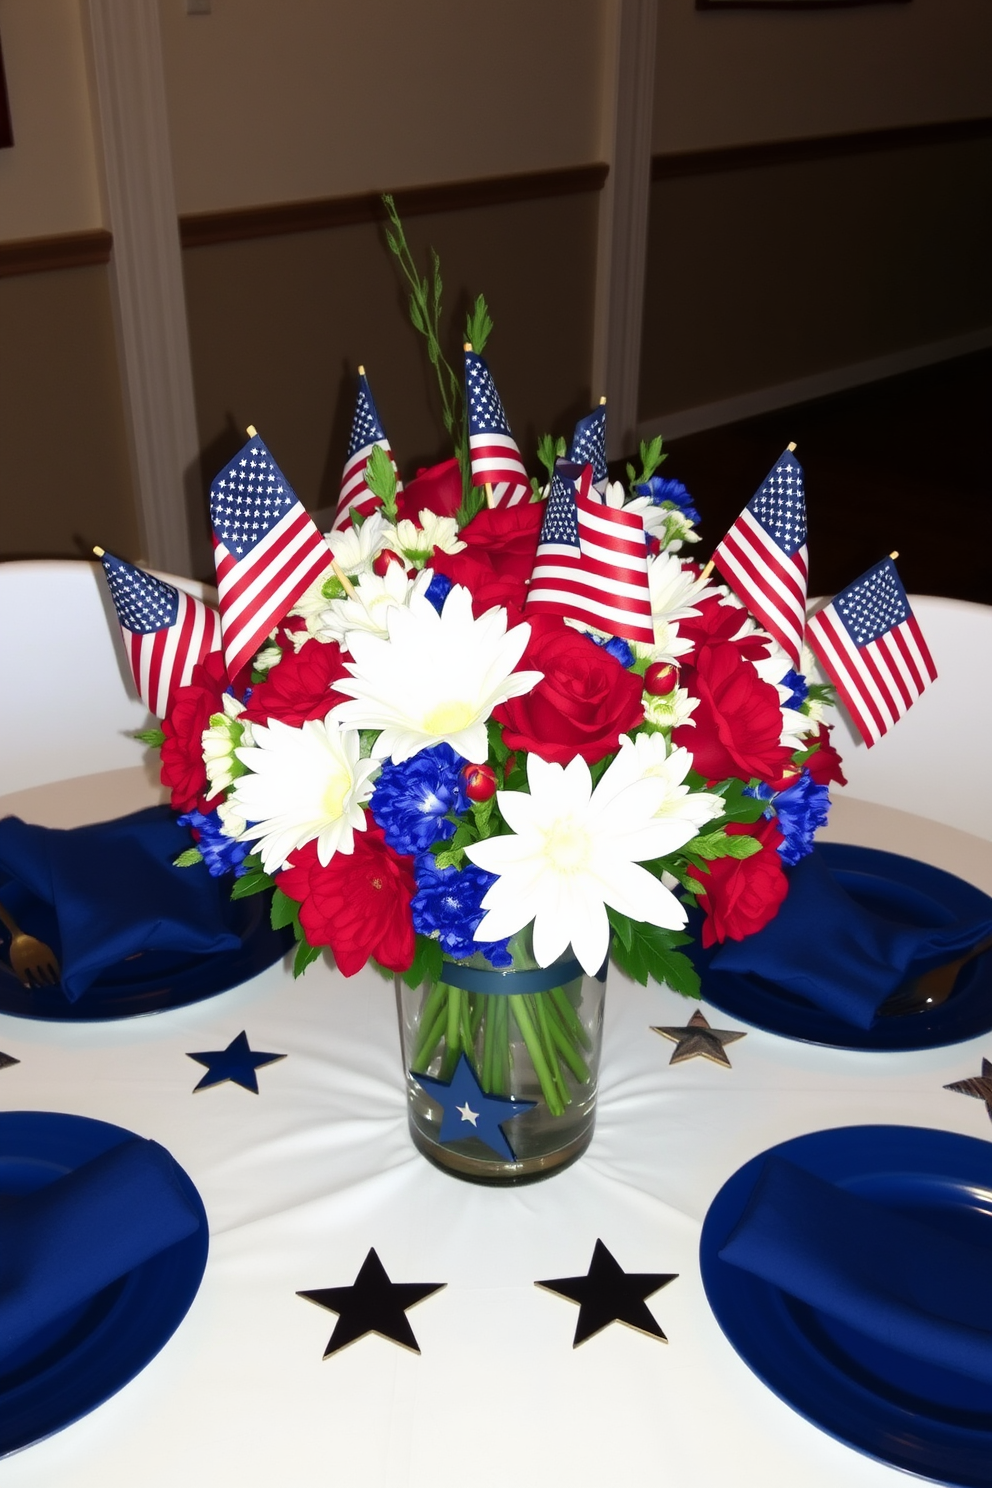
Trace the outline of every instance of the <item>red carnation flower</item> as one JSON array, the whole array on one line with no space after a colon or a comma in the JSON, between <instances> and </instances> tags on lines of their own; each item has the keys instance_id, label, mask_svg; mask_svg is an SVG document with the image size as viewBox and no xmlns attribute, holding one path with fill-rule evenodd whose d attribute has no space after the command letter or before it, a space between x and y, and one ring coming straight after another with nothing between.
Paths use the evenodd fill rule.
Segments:
<instances>
[{"instance_id":1,"label":"red carnation flower","mask_svg":"<svg viewBox=\"0 0 992 1488\"><path fill-rule=\"evenodd\" d=\"M762 680L732 641L721 640L700 646L693 667L682 666L681 681L692 697L700 699L689 723L673 732L673 743L686 747L693 754L693 767L711 781L733 777L771 782L780 780L791 763L791 751L780 743L782 721L777 688Z\"/></svg>"},{"instance_id":2,"label":"red carnation flower","mask_svg":"<svg viewBox=\"0 0 992 1488\"><path fill-rule=\"evenodd\" d=\"M693 605L700 610L699 616L683 618L678 621L679 638L689 640L697 650L707 643L719 641L732 641L742 656L752 661L762 659L768 655L769 639L765 634L753 631L736 639L737 633L748 619L746 610L737 605L722 603L720 596L712 596Z\"/></svg>"},{"instance_id":3,"label":"red carnation flower","mask_svg":"<svg viewBox=\"0 0 992 1488\"><path fill-rule=\"evenodd\" d=\"M708 862L709 872L706 876L689 869L690 875L699 886L700 903L706 914L702 929L702 943L705 948L729 939L741 940L763 928L776 914L787 893L787 882L778 848L783 839L776 822L763 820L753 826L731 822L726 829L728 835L751 835L762 843L762 851L746 859L721 858Z\"/></svg>"},{"instance_id":4,"label":"red carnation flower","mask_svg":"<svg viewBox=\"0 0 992 1488\"><path fill-rule=\"evenodd\" d=\"M509 700L495 709L494 716L504 727L504 741L510 748L535 753L549 762L566 764L578 754L590 765L617 749L620 736L636 728L643 719L641 680L586 636L557 620L534 616L531 639L520 663L520 670L535 669L545 673L542 681L527 695Z\"/></svg>"},{"instance_id":5,"label":"red carnation flower","mask_svg":"<svg viewBox=\"0 0 992 1488\"><path fill-rule=\"evenodd\" d=\"M308 719L322 719L332 707L347 699L333 690L334 682L348 675L337 642L323 643L311 637L296 653L288 646L279 662L270 670L266 681L254 687L243 716L251 722L266 723L272 718L294 727L300 727Z\"/></svg>"},{"instance_id":6,"label":"red carnation flower","mask_svg":"<svg viewBox=\"0 0 992 1488\"><path fill-rule=\"evenodd\" d=\"M161 747L161 783L171 791L171 805L175 811L188 812L196 808L208 814L216 803L206 802L208 784L202 753L202 736L213 714L222 711L222 699L228 680L222 653L215 650L193 669L190 684L176 691L171 709L161 724L165 739Z\"/></svg>"},{"instance_id":7,"label":"red carnation flower","mask_svg":"<svg viewBox=\"0 0 992 1488\"><path fill-rule=\"evenodd\" d=\"M338 969L347 977L356 974L371 957L395 972L407 971L414 957L415 935L410 904L416 889L412 857L397 853L385 843L384 833L368 819L368 829L354 834L354 851L350 854L336 853L327 867L320 866L314 841L292 853L289 867L275 876L279 889L301 904L300 921L310 945L331 947Z\"/></svg>"},{"instance_id":8,"label":"red carnation flower","mask_svg":"<svg viewBox=\"0 0 992 1488\"><path fill-rule=\"evenodd\" d=\"M808 748L815 744L820 745L805 764L814 782L819 785L827 785L834 783L846 786L847 780L843 773L841 757L830 741L831 726L821 723L816 735L807 741Z\"/></svg>"}]
</instances>

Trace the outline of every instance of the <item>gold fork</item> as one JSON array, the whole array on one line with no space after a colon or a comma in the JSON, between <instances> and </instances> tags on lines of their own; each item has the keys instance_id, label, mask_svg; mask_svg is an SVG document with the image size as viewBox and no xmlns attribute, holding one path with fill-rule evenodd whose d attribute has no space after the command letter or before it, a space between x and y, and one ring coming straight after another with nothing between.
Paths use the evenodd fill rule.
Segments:
<instances>
[{"instance_id":1,"label":"gold fork","mask_svg":"<svg viewBox=\"0 0 992 1488\"><path fill-rule=\"evenodd\" d=\"M35 937L21 931L10 912L0 902L0 919L12 936L8 954L12 969L25 988L59 984L61 975L59 962L49 946Z\"/></svg>"}]
</instances>

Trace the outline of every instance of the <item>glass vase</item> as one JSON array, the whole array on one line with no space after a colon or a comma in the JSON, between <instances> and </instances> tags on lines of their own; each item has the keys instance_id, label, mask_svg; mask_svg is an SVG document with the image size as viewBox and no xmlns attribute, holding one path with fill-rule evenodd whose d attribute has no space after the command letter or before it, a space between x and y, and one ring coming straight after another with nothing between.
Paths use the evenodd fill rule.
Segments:
<instances>
[{"instance_id":1,"label":"glass vase","mask_svg":"<svg viewBox=\"0 0 992 1488\"><path fill-rule=\"evenodd\" d=\"M396 979L412 1141L435 1164L464 1179L493 1184L518 1184L548 1176L576 1160L590 1143L594 1126L607 966L594 977L585 973L569 949L547 968L537 967L527 936L510 942L513 966L497 971L481 954L459 961L445 959L439 982L411 989Z\"/></svg>"}]
</instances>

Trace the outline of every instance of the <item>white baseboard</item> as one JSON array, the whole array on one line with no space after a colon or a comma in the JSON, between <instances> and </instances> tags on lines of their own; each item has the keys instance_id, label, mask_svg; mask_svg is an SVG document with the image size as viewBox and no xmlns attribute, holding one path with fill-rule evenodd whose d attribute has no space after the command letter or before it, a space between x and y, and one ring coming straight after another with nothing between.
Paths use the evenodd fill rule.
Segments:
<instances>
[{"instance_id":1,"label":"white baseboard","mask_svg":"<svg viewBox=\"0 0 992 1488\"><path fill-rule=\"evenodd\" d=\"M644 421L637 427L638 438L648 440L660 434L667 439L674 439L809 401L992 347L992 326L900 351L876 358L804 377L692 408L677 411Z\"/></svg>"}]
</instances>

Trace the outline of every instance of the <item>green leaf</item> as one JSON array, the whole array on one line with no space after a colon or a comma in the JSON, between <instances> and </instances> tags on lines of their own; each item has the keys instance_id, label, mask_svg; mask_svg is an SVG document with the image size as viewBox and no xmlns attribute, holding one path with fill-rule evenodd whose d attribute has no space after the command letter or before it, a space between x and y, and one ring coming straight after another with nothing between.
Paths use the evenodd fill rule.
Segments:
<instances>
[{"instance_id":1,"label":"green leaf","mask_svg":"<svg viewBox=\"0 0 992 1488\"><path fill-rule=\"evenodd\" d=\"M418 933L416 937L414 959L407 971L401 974L404 982L413 989L426 982L435 983L440 980L443 964L443 952L439 941L424 936Z\"/></svg>"},{"instance_id":2,"label":"green leaf","mask_svg":"<svg viewBox=\"0 0 992 1488\"><path fill-rule=\"evenodd\" d=\"M632 945L632 923L628 917L607 905L607 915L610 924L615 933L620 939L625 949L629 951Z\"/></svg>"},{"instance_id":3,"label":"green leaf","mask_svg":"<svg viewBox=\"0 0 992 1488\"><path fill-rule=\"evenodd\" d=\"M508 757L510 752L503 739L501 725L491 716L487 723L487 734L489 755L495 764L504 764Z\"/></svg>"},{"instance_id":4,"label":"green leaf","mask_svg":"<svg viewBox=\"0 0 992 1488\"><path fill-rule=\"evenodd\" d=\"M767 801L745 794L745 783L738 779L729 779L714 787L709 787L711 793L722 796L725 802L724 815L718 820L721 827L732 821L750 825L760 819L768 805ZM692 787L701 789L706 788L703 779L688 781Z\"/></svg>"},{"instance_id":5,"label":"green leaf","mask_svg":"<svg viewBox=\"0 0 992 1488\"><path fill-rule=\"evenodd\" d=\"M685 996L697 999L701 997L701 986L699 974L689 957L678 951L673 950L659 954L658 969L653 974L655 980L663 981L673 990Z\"/></svg>"},{"instance_id":6,"label":"green leaf","mask_svg":"<svg viewBox=\"0 0 992 1488\"><path fill-rule=\"evenodd\" d=\"M276 930L299 923L300 904L285 894L280 888L276 887L273 891L270 914L271 929Z\"/></svg>"},{"instance_id":7,"label":"green leaf","mask_svg":"<svg viewBox=\"0 0 992 1488\"><path fill-rule=\"evenodd\" d=\"M832 684L826 683L814 683L808 683L806 702L819 702L825 704L832 705L836 704L836 691Z\"/></svg>"},{"instance_id":8,"label":"green leaf","mask_svg":"<svg viewBox=\"0 0 992 1488\"><path fill-rule=\"evenodd\" d=\"M155 728L136 732L132 736L136 740L150 748L156 749L160 748L165 741L166 736L160 728Z\"/></svg>"},{"instance_id":9,"label":"green leaf","mask_svg":"<svg viewBox=\"0 0 992 1488\"><path fill-rule=\"evenodd\" d=\"M553 478L556 456L556 440L549 432L540 436L537 447L537 458L547 471L549 480Z\"/></svg>"},{"instance_id":10,"label":"green leaf","mask_svg":"<svg viewBox=\"0 0 992 1488\"><path fill-rule=\"evenodd\" d=\"M464 340L471 343L475 351L481 355L493 329L493 325L484 296L480 294L466 320Z\"/></svg>"},{"instance_id":11,"label":"green leaf","mask_svg":"<svg viewBox=\"0 0 992 1488\"><path fill-rule=\"evenodd\" d=\"M293 971L294 978L301 976L314 961L320 957L322 948L310 946L307 942L301 942L298 946L294 960Z\"/></svg>"},{"instance_id":12,"label":"green leaf","mask_svg":"<svg viewBox=\"0 0 992 1488\"><path fill-rule=\"evenodd\" d=\"M382 502L384 515L389 522L394 522L397 514L396 496L397 490L397 477L392 462L381 445L375 444L373 448L364 472L365 483L374 495L378 496Z\"/></svg>"},{"instance_id":13,"label":"green leaf","mask_svg":"<svg viewBox=\"0 0 992 1488\"><path fill-rule=\"evenodd\" d=\"M727 835L722 829L702 834L691 840L682 850L686 856L693 856L705 860L710 860L728 857L736 859L745 859L761 851L762 845L753 837L747 834Z\"/></svg>"},{"instance_id":14,"label":"green leaf","mask_svg":"<svg viewBox=\"0 0 992 1488\"><path fill-rule=\"evenodd\" d=\"M354 532L360 531L366 519L363 514L353 507L350 511L350 518Z\"/></svg>"},{"instance_id":15,"label":"green leaf","mask_svg":"<svg viewBox=\"0 0 992 1488\"><path fill-rule=\"evenodd\" d=\"M689 991L687 995L698 995L698 980L693 970L691 976L682 963L686 962L691 972L691 962L674 948L678 945L688 943L690 938L680 932L667 931L641 922L628 921L630 943L626 945L619 920L615 920L615 911L608 909L609 918L617 933L612 945L612 956L615 963L633 979L642 985L646 985L649 978L658 982L666 982L677 990L684 991L695 984L696 992Z\"/></svg>"},{"instance_id":16,"label":"green leaf","mask_svg":"<svg viewBox=\"0 0 992 1488\"><path fill-rule=\"evenodd\" d=\"M181 868L189 867L203 861L203 856L200 850L196 847L192 847L183 851L173 862L173 866Z\"/></svg>"},{"instance_id":17,"label":"green leaf","mask_svg":"<svg viewBox=\"0 0 992 1488\"><path fill-rule=\"evenodd\" d=\"M274 887L275 881L273 877L263 871L255 871L246 874L235 881L231 891L231 899L238 899L249 897Z\"/></svg>"},{"instance_id":18,"label":"green leaf","mask_svg":"<svg viewBox=\"0 0 992 1488\"><path fill-rule=\"evenodd\" d=\"M496 804L495 795L486 800L471 802L471 809L474 820L476 831L480 840L491 834L487 830Z\"/></svg>"}]
</instances>

